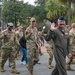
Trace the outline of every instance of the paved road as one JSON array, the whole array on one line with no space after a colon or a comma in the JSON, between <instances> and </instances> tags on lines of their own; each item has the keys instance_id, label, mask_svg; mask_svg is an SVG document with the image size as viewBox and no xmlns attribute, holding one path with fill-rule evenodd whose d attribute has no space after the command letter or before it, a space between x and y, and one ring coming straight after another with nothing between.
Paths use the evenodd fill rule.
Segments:
<instances>
[{"instance_id":1,"label":"paved road","mask_svg":"<svg viewBox=\"0 0 75 75\"><path fill-rule=\"evenodd\" d=\"M43 56L40 56L40 61L38 61L42 64L37 64L34 68L34 75L50 75L53 69L48 69L47 65L48 67L48 54L46 53L44 53ZM20 59L21 59L20 57L18 61L17 59L16 62L17 66L16 64L18 71L19 69L20 73L19 75L29 75L29 74L28 70L27 70L25 65L21 65L20 63ZM4 68L5 70L5 72L1 73L0 71L0 75L18 75L16 74L12 74L11 72L11 68L8 67L8 61L7 61ZM68 75L75 75L75 71L68 71ZM75 65L71 65L73 69L74 68L75 70ZM53 60L52 64L55 65L55 61Z\"/></svg>"}]
</instances>

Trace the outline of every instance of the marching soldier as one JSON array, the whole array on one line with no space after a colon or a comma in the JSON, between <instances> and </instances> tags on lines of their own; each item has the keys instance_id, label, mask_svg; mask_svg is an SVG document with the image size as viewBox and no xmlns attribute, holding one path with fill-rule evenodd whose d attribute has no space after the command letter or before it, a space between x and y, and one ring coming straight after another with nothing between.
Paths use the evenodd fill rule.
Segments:
<instances>
[{"instance_id":1,"label":"marching soldier","mask_svg":"<svg viewBox=\"0 0 75 75\"><path fill-rule=\"evenodd\" d=\"M49 54L48 67L50 69L54 67L52 64L53 57L53 53L54 43L52 39L50 41L46 41L47 43L46 42L45 46L47 50L48 55ZM43 26L42 34L45 38L47 34L44 34L44 29L45 31L46 26Z\"/></svg>"},{"instance_id":2,"label":"marching soldier","mask_svg":"<svg viewBox=\"0 0 75 75\"><path fill-rule=\"evenodd\" d=\"M59 26L55 27L55 23L52 23L50 29L47 34L46 39L46 41L50 41L52 39L54 43L54 49L53 53L54 51L54 56L56 64L54 69L51 74L52 75L67 75L66 67L66 63L65 58L66 58L66 54L68 54L68 57L71 58L72 56L72 54L70 53L72 49L71 49L69 41L69 35L66 29L65 28L65 20L63 16L60 16L58 19L58 25Z\"/></svg>"},{"instance_id":3,"label":"marching soldier","mask_svg":"<svg viewBox=\"0 0 75 75\"><path fill-rule=\"evenodd\" d=\"M47 41L47 44L45 46L47 50L48 55L49 54L48 67L50 69L54 67L54 66L50 64L52 64L53 56L53 49L54 45L53 44L53 40L49 40L51 41Z\"/></svg>"},{"instance_id":4,"label":"marching soldier","mask_svg":"<svg viewBox=\"0 0 75 75\"><path fill-rule=\"evenodd\" d=\"M5 70L4 71L4 66L8 58L10 58L10 62L11 68L12 68L11 73L19 74L20 73L17 69L16 71L15 58L15 34L13 30L12 31L13 27L13 24L12 23L8 23L7 27L9 27L7 29L3 31L2 35L0 36L0 40L3 40L2 45L2 52L1 59L0 68L0 72L4 72Z\"/></svg>"},{"instance_id":5,"label":"marching soldier","mask_svg":"<svg viewBox=\"0 0 75 75\"><path fill-rule=\"evenodd\" d=\"M74 58L75 60L75 23L72 24L72 28L69 32L70 38L70 43L72 47L73 51L72 49L72 58L69 58L69 61L67 63L67 70L69 70L73 71L75 70L70 67L70 66L73 60Z\"/></svg>"},{"instance_id":6,"label":"marching soldier","mask_svg":"<svg viewBox=\"0 0 75 75\"><path fill-rule=\"evenodd\" d=\"M17 49L16 56L16 60L17 58L18 60L17 55L20 55L21 51L21 47L19 43L20 38L23 36L23 27L21 26L17 28L19 29L16 31L16 39L17 43L16 48Z\"/></svg>"},{"instance_id":7,"label":"marching soldier","mask_svg":"<svg viewBox=\"0 0 75 75\"><path fill-rule=\"evenodd\" d=\"M36 26L35 28L36 22L36 20L33 16L30 20L30 26L28 27L27 28L25 32L25 39L27 40L27 44L28 56L28 63L26 67L27 67L30 73L30 75L34 75L33 74L34 65L39 61L39 53L38 46L40 49L39 45L38 32Z\"/></svg>"}]
</instances>

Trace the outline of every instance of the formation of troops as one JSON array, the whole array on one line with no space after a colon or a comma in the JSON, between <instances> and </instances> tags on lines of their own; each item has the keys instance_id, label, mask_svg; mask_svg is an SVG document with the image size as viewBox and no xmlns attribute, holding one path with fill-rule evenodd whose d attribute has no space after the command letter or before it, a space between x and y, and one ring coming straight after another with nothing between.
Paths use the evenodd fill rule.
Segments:
<instances>
[{"instance_id":1,"label":"formation of troops","mask_svg":"<svg viewBox=\"0 0 75 75\"><path fill-rule=\"evenodd\" d=\"M34 66L38 63L39 59L39 55L42 55L41 48L42 45L46 47L47 53L49 54L48 67L49 69L54 68L53 73L52 71L51 75L67 75L67 74L66 70L70 70L73 71L75 70L71 68L71 64L75 64L75 23L72 23L71 27L65 24L65 20L63 16L60 16L58 19L58 24L59 25L55 26L55 23L52 23L50 27L50 31L49 29L46 35L44 32L44 31L46 27L45 25L42 29L43 30L38 31L38 30L35 25L36 25L36 20L33 16L30 20L30 24L29 27L26 28L24 32L23 31L23 27L21 26L13 29L13 23L8 23L7 25L7 29L3 30L2 30L0 26L0 54L1 58L0 63L0 72L5 72L5 71L4 67L7 60L9 60L9 67L11 67L11 73L19 74L20 72L16 69L16 65L15 60L18 59L18 55L22 54L24 53L23 57L23 60L27 61L26 62L26 68L28 69L29 73L29 75L34 75ZM24 47L21 48L20 41L22 38L22 36L25 41L26 45L25 49ZM56 64L55 66L52 65L53 57L54 56ZM68 59L67 63L65 60L65 59L67 55ZM25 63L20 62L23 64ZM21 50L22 49L24 50Z\"/></svg>"}]
</instances>

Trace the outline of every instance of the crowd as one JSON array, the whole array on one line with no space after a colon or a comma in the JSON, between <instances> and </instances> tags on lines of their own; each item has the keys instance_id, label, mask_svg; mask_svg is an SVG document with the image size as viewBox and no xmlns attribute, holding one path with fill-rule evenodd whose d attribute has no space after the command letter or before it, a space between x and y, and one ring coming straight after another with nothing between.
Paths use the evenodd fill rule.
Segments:
<instances>
[{"instance_id":1,"label":"crowd","mask_svg":"<svg viewBox=\"0 0 75 75\"><path fill-rule=\"evenodd\" d=\"M22 54L22 58L20 64L21 64L25 65L26 63L26 67L28 70L30 75L34 75L34 67L38 62L40 59L39 60L39 55L43 55L41 51L41 46L47 47L46 48L48 55L49 53L48 67L49 69L54 68L54 69L51 74L52 75L67 75L67 70L69 70L73 71L75 70L71 68L71 64L74 63L75 63L74 58L75 60L75 23L72 23L71 27L67 25L66 26L65 19L63 16L60 16L57 21L57 25L53 22L50 27L46 35L44 32L44 31L46 27L45 25L41 30L38 30L36 27L36 20L33 16L30 20L30 23L29 28L28 26L24 32L23 31L23 27L21 26L13 29L13 23L8 23L7 25L7 29L6 29L2 31L1 32L1 27L0 30L0 53L1 57L0 64L0 72L5 72L5 71L4 67L7 60L9 60L9 65L12 69L11 68L11 73L19 74L20 72L16 69L16 65L15 60L18 59L18 55ZM52 65L53 57L54 56L56 64L55 66ZM66 56L67 56L69 60L67 63L66 60Z\"/></svg>"}]
</instances>

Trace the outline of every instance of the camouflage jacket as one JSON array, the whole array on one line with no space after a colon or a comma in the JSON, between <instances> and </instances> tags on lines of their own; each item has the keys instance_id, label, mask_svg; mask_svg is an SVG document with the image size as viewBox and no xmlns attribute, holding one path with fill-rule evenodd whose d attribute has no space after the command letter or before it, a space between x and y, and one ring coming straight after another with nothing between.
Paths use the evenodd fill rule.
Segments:
<instances>
[{"instance_id":1,"label":"camouflage jacket","mask_svg":"<svg viewBox=\"0 0 75 75\"><path fill-rule=\"evenodd\" d=\"M75 30L71 29L69 32L70 38L70 43L73 49L74 48L75 50Z\"/></svg>"},{"instance_id":2,"label":"camouflage jacket","mask_svg":"<svg viewBox=\"0 0 75 75\"><path fill-rule=\"evenodd\" d=\"M35 26L32 34L30 31L30 25L25 31L25 39L27 40L27 44L31 44L32 45L33 44L38 46L39 44L40 46L39 35L38 37L38 32L36 27Z\"/></svg>"},{"instance_id":3,"label":"camouflage jacket","mask_svg":"<svg viewBox=\"0 0 75 75\"><path fill-rule=\"evenodd\" d=\"M10 33L9 31L7 35L4 35L5 30L1 33L0 40L2 40L2 48L12 48L10 47L14 48L15 46L16 39L15 38L15 32L12 30Z\"/></svg>"},{"instance_id":4,"label":"camouflage jacket","mask_svg":"<svg viewBox=\"0 0 75 75\"><path fill-rule=\"evenodd\" d=\"M23 32L22 31L20 32L21 31L16 31L16 42L19 46L19 41L22 36L23 36Z\"/></svg>"}]
</instances>

